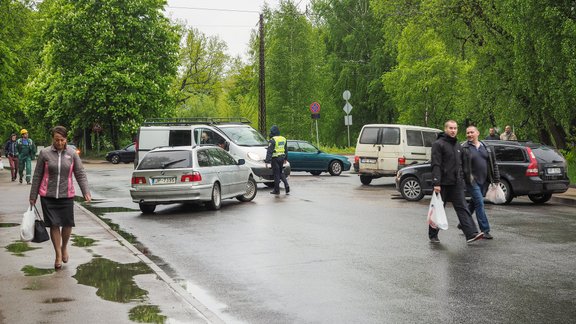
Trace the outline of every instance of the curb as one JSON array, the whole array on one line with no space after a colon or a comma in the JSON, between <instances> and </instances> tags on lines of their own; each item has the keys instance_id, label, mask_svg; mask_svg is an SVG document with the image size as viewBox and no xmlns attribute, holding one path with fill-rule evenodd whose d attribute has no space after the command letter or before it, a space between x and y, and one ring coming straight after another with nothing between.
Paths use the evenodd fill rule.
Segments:
<instances>
[{"instance_id":1,"label":"curb","mask_svg":"<svg viewBox=\"0 0 576 324\"><path fill-rule=\"evenodd\" d=\"M80 209L100 225L108 232L116 238L122 245L126 247L138 258L144 263L179 296L187 303L205 317L206 320L210 323L219 323L223 324L226 322L223 320L199 301L187 292L171 278L159 267L151 260L134 246L120 235L109 227L108 225L97 216L76 201L74 205Z\"/></svg>"}]
</instances>

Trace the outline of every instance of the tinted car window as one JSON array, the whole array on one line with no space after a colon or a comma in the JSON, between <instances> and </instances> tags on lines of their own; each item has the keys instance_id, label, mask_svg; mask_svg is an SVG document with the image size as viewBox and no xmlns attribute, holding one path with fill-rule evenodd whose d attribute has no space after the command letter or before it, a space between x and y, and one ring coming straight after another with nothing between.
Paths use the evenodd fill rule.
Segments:
<instances>
[{"instance_id":1,"label":"tinted car window","mask_svg":"<svg viewBox=\"0 0 576 324\"><path fill-rule=\"evenodd\" d=\"M191 144L191 130L170 130L169 137L169 146L190 146Z\"/></svg>"},{"instance_id":2,"label":"tinted car window","mask_svg":"<svg viewBox=\"0 0 576 324\"><path fill-rule=\"evenodd\" d=\"M189 151L158 151L156 152L150 152L146 154L142 161L138 166L138 170L157 169L169 169L186 168L190 168L192 165L191 155Z\"/></svg>"},{"instance_id":3,"label":"tinted car window","mask_svg":"<svg viewBox=\"0 0 576 324\"><path fill-rule=\"evenodd\" d=\"M427 147L432 147L433 142L437 139L437 133L433 132L429 132L423 131L422 134L423 134L424 142L424 146Z\"/></svg>"},{"instance_id":4,"label":"tinted car window","mask_svg":"<svg viewBox=\"0 0 576 324\"><path fill-rule=\"evenodd\" d=\"M319 150L317 148L308 143L302 142L300 144L300 151L305 152L310 152L315 153Z\"/></svg>"},{"instance_id":5,"label":"tinted car window","mask_svg":"<svg viewBox=\"0 0 576 324\"><path fill-rule=\"evenodd\" d=\"M421 131L411 130L406 130L407 140L407 145L410 146L424 146L423 144L422 133Z\"/></svg>"},{"instance_id":6,"label":"tinted car window","mask_svg":"<svg viewBox=\"0 0 576 324\"><path fill-rule=\"evenodd\" d=\"M297 142L293 142L289 141L287 144L287 147L288 151L298 151L298 146Z\"/></svg>"},{"instance_id":7,"label":"tinted car window","mask_svg":"<svg viewBox=\"0 0 576 324\"><path fill-rule=\"evenodd\" d=\"M129 145L127 148L126 146L126 151L131 152L135 152L135 146L136 145L133 144Z\"/></svg>"},{"instance_id":8,"label":"tinted car window","mask_svg":"<svg viewBox=\"0 0 576 324\"><path fill-rule=\"evenodd\" d=\"M206 167L211 165L210 161L210 157L208 155L205 150L198 150L197 153L197 157L198 165L201 167Z\"/></svg>"},{"instance_id":9,"label":"tinted car window","mask_svg":"<svg viewBox=\"0 0 576 324\"><path fill-rule=\"evenodd\" d=\"M378 136L379 128L369 127L366 128L365 127L360 138L360 143L363 144L377 144L378 140Z\"/></svg>"},{"instance_id":10,"label":"tinted car window","mask_svg":"<svg viewBox=\"0 0 576 324\"><path fill-rule=\"evenodd\" d=\"M394 128L386 127L382 129L382 133L381 144L394 145L398 145L400 142L400 129L398 128Z\"/></svg>"},{"instance_id":11,"label":"tinted car window","mask_svg":"<svg viewBox=\"0 0 576 324\"><path fill-rule=\"evenodd\" d=\"M495 146L496 161L507 162L522 162L526 161L526 159L522 148L518 147L499 146Z\"/></svg>"},{"instance_id":12,"label":"tinted car window","mask_svg":"<svg viewBox=\"0 0 576 324\"><path fill-rule=\"evenodd\" d=\"M543 146L531 147L532 151L538 160L544 162L563 162L564 160L563 156L558 152L552 148L547 146L541 145Z\"/></svg>"},{"instance_id":13,"label":"tinted car window","mask_svg":"<svg viewBox=\"0 0 576 324\"><path fill-rule=\"evenodd\" d=\"M235 159L229 154L225 151L221 150L213 150L215 151L214 154L217 154L220 158L224 165L236 165L237 163Z\"/></svg>"}]
</instances>

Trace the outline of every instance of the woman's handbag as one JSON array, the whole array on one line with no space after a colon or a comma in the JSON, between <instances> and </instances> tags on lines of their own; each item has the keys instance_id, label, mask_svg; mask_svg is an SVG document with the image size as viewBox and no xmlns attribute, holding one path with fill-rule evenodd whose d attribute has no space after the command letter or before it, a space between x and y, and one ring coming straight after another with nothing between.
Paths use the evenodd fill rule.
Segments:
<instances>
[{"instance_id":1,"label":"woman's handbag","mask_svg":"<svg viewBox=\"0 0 576 324\"><path fill-rule=\"evenodd\" d=\"M49 240L50 238L48 233L44 222L35 206L34 207L36 217L34 225L34 236L32 240L32 242L39 243Z\"/></svg>"},{"instance_id":2,"label":"woman's handbag","mask_svg":"<svg viewBox=\"0 0 576 324\"><path fill-rule=\"evenodd\" d=\"M498 183L491 183L487 191L485 196L486 200L487 200L495 204L502 204L506 202L506 196L503 190Z\"/></svg>"},{"instance_id":3,"label":"woman's handbag","mask_svg":"<svg viewBox=\"0 0 576 324\"><path fill-rule=\"evenodd\" d=\"M429 208L427 220L428 220L428 223L432 228L446 230L448 229L448 223L444 207L444 203L442 200L440 193L433 192Z\"/></svg>"}]
</instances>

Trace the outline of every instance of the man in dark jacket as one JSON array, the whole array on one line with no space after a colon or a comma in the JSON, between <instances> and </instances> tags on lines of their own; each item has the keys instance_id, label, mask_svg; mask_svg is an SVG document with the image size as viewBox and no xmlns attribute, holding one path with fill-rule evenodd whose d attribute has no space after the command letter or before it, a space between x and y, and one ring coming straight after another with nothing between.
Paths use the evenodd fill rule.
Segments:
<instances>
[{"instance_id":1,"label":"man in dark jacket","mask_svg":"<svg viewBox=\"0 0 576 324\"><path fill-rule=\"evenodd\" d=\"M270 136L265 163L271 165L274 177L274 190L269 193L276 195L280 194L279 186L279 182L283 181L286 194L289 194L290 190L289 184L283 171L283 166L287 159L288 152L286 148L287 143L286 138L280 135L279 128L275 125L271 127Z\"/></svg>"},{"instance_id":2,"label":"man in dark jacket","mask_svg":"<svg viewBox=\"0 0 576 324\"><path fill-rule=\"evenodd\" d=\"M461 147L456 138L458 128L456 121L450 120L445 123L444 133L440 133L437 140L433 143L431 161L433 178L434 192L440 193L444 202L451 201L461 225L461 229L465 235L467 243L473 242L483 237L483 233L478 231L477 227L473 220L466 204L464 192L465 191L462 167ZM429 226L429 238L432 243L439 243L438 233L440 229Z\"/></svg>"},{"instance_id":3,"label":"man in dark jacket","mask_svg":"<svg viewBox=\"0 0 576 324\"><path fill-rule=\"evenodd\" d=\"M17 142L17 135L13 133L14 134L11 134L10 138L6 143L4 149L5 154L9 161L11 172L11 181L15 181L17 177L18 173L18 166L19 162L17 152L16 146Z\"/></svg>"},{"instance_id":4,"label":"man in dark jacket","mask_svg":"<svg viewBox=\"0 0 576 324\"><path fill-rule=\"evenodd\" d=\"M463 159L463 172L467 190L471 197L469 208L471 215L475 211L480 229L484 234L484 238L489 239L493 238L490 232L490 226L485 212L483 198L487 188L487 183L495 183L499 182L500 178L499 170L496 161L495 155L492 149L477 138L481 135L475 126L469 126L466 130L466 134L468 141L462 145Z\"/></svg>"}]
</instances>

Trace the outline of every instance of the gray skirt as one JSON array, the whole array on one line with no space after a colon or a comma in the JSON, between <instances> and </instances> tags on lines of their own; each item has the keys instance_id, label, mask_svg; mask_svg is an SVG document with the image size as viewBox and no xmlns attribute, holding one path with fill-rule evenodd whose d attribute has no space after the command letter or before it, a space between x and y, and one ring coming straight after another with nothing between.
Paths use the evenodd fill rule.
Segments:
<instances>
[{"instance_id":1,"label":"gray skirt","mask_svg":"<svg viewBox=\"0 0 576 324\"><path fill-rule=\"evenodd\" d=\"M56 226L73 227L75 226L74 217L74 203L73 198L58 198L60 199L45 197L41 197L41 205L46 226L47 227Z\"/></svg>"}]
</instances>

